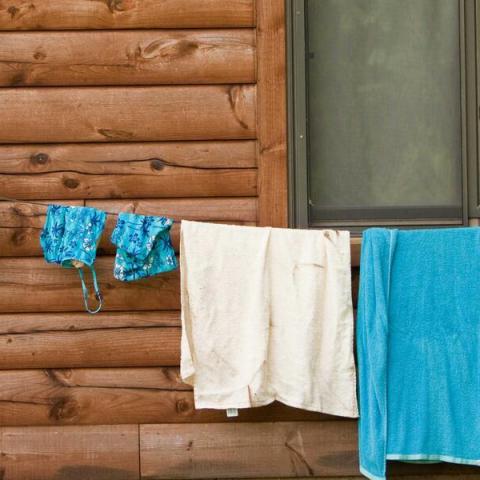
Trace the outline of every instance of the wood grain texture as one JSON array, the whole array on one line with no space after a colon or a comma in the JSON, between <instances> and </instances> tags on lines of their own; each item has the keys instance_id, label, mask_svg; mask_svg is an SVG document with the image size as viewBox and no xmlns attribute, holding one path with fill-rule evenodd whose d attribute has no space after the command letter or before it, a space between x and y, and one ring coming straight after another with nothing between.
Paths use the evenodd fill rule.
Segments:
<instances>
[{"instance_id":1,"label":"wood grain texture","mask_svg":"<svg viewBox=\"0 0 480 480\"><path fill-rule=\"evenodd\" d=\"M120 426L56 427L0 428L0 470L3 480L134 480L139 479L138 436L138 427L134 425L118 425Z\"/></svg>"},{"instance_id":2,"label":"wood grain texture","mask_svg":"<svg viewBox=\"0 0 480 480\"><path fill-rule=\"evenodd\" d=\"M447 463L429 464L412 464L390 461L392 462L387 462L387 474L388 478L396 478L404 480L407 479L420 480L420 478L429 480L441 478L442 480L446 480L453 475L458 479L464 478L468 479L472 479L480 478L480 474L478 472L478 466L471 466Z\"/></svg>"},{"instance_id":3,"label":"wood grain texture","mask_svg":"<svg viewBox=\"0 0 480 480\"><path fill-rule=\"evenodd\" d=\"M0 256L21 256L42 255L39 238L46 216L46 207L22 203L0 201L0 246ZM60 200L55 203L67 205L82 206L84 202L79 200L64 201Z\"/></svg>"},{"instance_id":4,"label":"wood grain texture","mask_svg":"<svg viewBox=\"0 0 480 480\"><path fill-rule=\"evenodd\" d=\"M27 372L19 372L24 379L30 378L35 383L44 383L49 381L45 376L51 379L52 375L61 378L61 382L63 386L72 388L79 387L138 389L142 388L163 391L190 391L193 389L181 381L180 370L178 367L157 367L153 368L94 368L31 370ZM5 377L13 379L12 372L5 372Z\"/></svg>"},{"instance_id":5,"label":"wood grain texture","mask_svg":"<svg viewBox=\"0 0 480 480\"><path fill-rule=\"evenodd\" d=\"M360 263L361 247L361 241L362 241L361 237L352 237L350 241L351 247L351 263L352 267L359 267Z\"/></svg>"},{"instance_id":6,"label":"wood grain texture","mask_svg":"<svg viewBox=\"0 0 480 480\"><path fill-rule=\"evenodd\" d=\"M175 251L179 252L180 228L180 220L190 220L243 225L255 225L257 208L257 198L235 198L202 199L187 199L135 200L131 201L121 200L105 200L87 201L86 205L112 212L126 211L148 215L162 215L174 219L175 223L171 230L171 238ZM107 219L106 228L99 245L99 254L115 254L115 248L109 239L117 220L115 216L110 215Z\"/></svg>"},{"instance_id":7,"label":"wood grain texture","mask_svg":"<svg viewBox=\"0 0 480 480\"><path fill-rule=\"evenodd\" d=\"M29 312L82 312L84 308L79 278L75 269L65 269L55 265L46 264L42 258L29 258L5 257L0 259L0 270L4 276L0 280L0 313ZM114 256L98 257L95 264L104 301L103 312L122 311L176 310L180 309L179 270L132 282L122 282L113 278ZM352 283L353 305L358 305L359 269L355 267L352 271ZM94 304L95 300L90 297L90 301Z\"/></svg>"},{"instance_id":8,"label":"wood grain texture","mask_svg":"<svg viewBox=\"0 0 480 480\"><path fill-rule=\"evenodd\" d=\"M287 136L286 87L285 10L285 0L256 0L257 24L257 121L258 161L259 175L258 179L259 201L258 219L259 225L269 225L279 227L288 227L288 196L287 185L288 181L287 150L286 140Z\"/></svg>"},{"instance_id":9,"label":"wood grain texture","mask_svg":"<svg viewBox=\"0 0 480 480\"><path fill-rule=\"evenodd\" d=\"M100 367L176 366L180 364L180 340L181 332L179 327L142 328L98 329L72 332L59 331L51 332L13 334L0 335L0 369Z\"/></svg>"},{"instance_id":10,"label":"wood grain texture","mask_svg":"<svg viewBox=\"0 0 480 480\"><path fill-rule=\"evenodd\" d=\"M224 410L195 410L192 391L180 381L178 368L101 368L99 369L82 369L0 370L0 424L9 426L77 424L163 423L272 421L281 420L332 420L334 417L287 407L277 402L265 407L241 410L239 416L232 420L227 418Z\"/></svg>"},{"instance_id":11,"label":"wood grain texture","mask_svg":"<svg viewBox=\"0 0 480 480\"><path fill-rule=\"evenodd\" d=\"M211 196L233 196L256 195L257 183L255 141L246 141L141 143L105 144L89 144L0 146L0 190L4 195L22 199L137 198Z\"/></svg>"},{"instance_id":12,"label":"wood grain texture","mask_svg":"<svg viewBox=\"0 0 480 480\"><path fill-rule=\"evenodd\" d=\"M263 424L256 423L179 425L140 425L141 476L150 480L159 479L244 478L267 478L312 477L331 478L359 476L358 463L357 428L355 421L332 421L328 422L282 422ZM452 474L467 475L469 479L478 477L478 468L444 463L432 465L423 465L392 462L388 464L388 479L393 475L411 475Z\"/></svg>"},{"instance_id":13,"label":"wood grain texture","mask_svg":"<svg viewBox=\"0 0 480 480\"><path fill-rule=\"evenodd\" d=\"M251 29L206 30L139 31L69 32L56 32L0 33L0 86L16 86L133 85L186 84L255 83L255 31Z\"/></svg>"},{"instance_id":14,"label":"wood grain texture","mask_svg":"<svg viewBox=\"0 0 480 480\"><path fill-rule=\"evenodd\" d=\"M154 479L195 478L231 478L328 476L358 475L356 423L348 421L336 422L291 423L200 425L179 426L175 425L144 425L140 427L141 470L142 478Z\"/></svg>"},{"instance_id":15,"label":"wood grain texture","mask_svg":"<svg viewBox=\"0 0 480 480\"><path fill-rule=\"evenodd\" d=\"M74 332L87 330L89 331L111 329L157 327L180 327L180 311L148 311L146 312L101 312L103 314L91 315L86 312L54 313L20 313L0 314L0 335L9 334L51 332Z\"/></svg>"},{"instance_id":16,"label":"wood grain texture","mask_svg":"<svg viewBox=\"0 0 480 480\"><path fill-rule=\"evenodd\" d=\"M214 86L101 87L67 88L63 87L16 89L5 88L0 90L0 103L2 110L0 121L0 143L97 142L183 140L215 140L255 138L256 85L218 85Z\"/></svg>"},{"instance_id":17,"label":"wood grain texture","mask_svg":"<svg viewBox=\"0 0 480 480\"><path fill-rule=\"evenodd\" d=\"M352 268L351 274L352 284L352 301L354 308L356 308L358 303L358 298L360 282L360 272L358 267L354 267L356 268Z\"/></svg>"},{"instance_id":18,"label":"wood grain texture","mask_svg":"<svg viewBox=\"0 0 480 480\"><path fill-rule=\"evenodd\" d=\"M163 166L172 166L201 169L256 168L256 142L249 140L241 141L201 141L179 142L118 143L100 144L96 143L70 144L24 145L0 145L0 174L21 174L52 173L71 170L86 174L115 174L124 173L150 174L161 165L152 161L158 160ZM12 191L21 193L20 184ZM2 185L2 191L9 186Z\"/></svg>"},{"instance_id":19,"label":"wood grain texture","mask_svg":"<svg viewBox=\"0 0 480 480\"><path fill-rule=\"evenodd\" d=\"M35 173L0 175L0 190L23 199L34 196L47 199L110 198L198 197L233 196L255 196L257 192L257 170L253 168L210 168L184 167L162 164L161 161L152 160L146 162L151 172L137 173L134 167L127 171L129 165L121 165L116 169L124 173L82 173L70 169L49 173Z\"/></svg>"},{"instance_id":20,"label":"wood grain texture","mask_svg":"<svg viewBox=\"0 0 480 480\"><path fill-rule=\"evenodd\" d=\"M0 312L51 312L84 311L80 280L76 269L65 269L57 265L46 264L42 258L0 258L0 276ZM121 282L113 278L114 257L100 257L95 264L104 301L104 311L167 310L176 310L180 309L179 284L179 270L133 282ZM87 284L90 284L90 278L87 273ZM92 305L96 302L91 298Z\"/></svg>"},{"instance_id":21,"label":"wood grain texture","mask_svg":"<svg viewBox=\"0 0 480 480\"><path fill-rule=\"evenodd\" d=\"M250 225L255 224L257 199L252 197L245 198L200 198L128 200L115 200L87 201L87 205L102 209L111 212L129 211L141 214L169 216L178 222L182 219ZM40 233L45 221L46 207L42 206L19 202L0 202L0 256L37 256L42 255L39 239ZM101 238L98 254L115 254L115 247L110 241L111 234L117 219L114 215L108 215L106 228ZM176 222L171 231L171 235L174 247L178 252L180 224ZM62 201L52 200L53 203L76 205L83 203L79 201Z\"/></svg>"},{"instance_id":22,"label":"wood grain texture","mask_svg":"<svg viewBox=\"0 0 480 480\"><path fill-rule=\"evenodd\" d=\"M2 274L0 281L0 312L4 313L27 312L80 312L84 310L79 278L75 269L65 269L55 265L46 264L42 258L11 258L5 257L0 259L0 270ZM132 282L122 282L114 279L112 274L114 261L112 256L98 258L95 264L102 293L104 297L104 312L112 311L175 310L180 309L179 270Z\"/></svg>"},{"instance_id":23,"label":"wood grain texture","mask_svg":"<svg viewBox=\"0 0 480 480\"><path fill-rule=\"evenodd\" d=\"M6 313L25 312L83 312L83 303L78 275L74 269L65 269L55 265L46 264L42 258L13 258L5 257L0 259L0 269L4 276L0 280L0 312ZM179 274L178 270L130 283L115 280L112 275L114 258L110 256L99 257L95 263L104 300L104 312L114 311L175 310L180 309ZM358 268L353 268L352 273L352 290L354 307L358 301L359 275Z\"/></svg>"},{"instance_id":24,"label":"wood grain texture","mask_svg":"<svg viewBox=\"0 0 480 480\"><path fill-rule=\"evenodd\" d=\"M426 477L423 475L412 475L408 474L404 475L398 474L389 475L388 478L390 479L413 480L424 480L428 478L428 480L470 480L477 479L480 474L476 474L472 471L469 470L468 472L459 473L455 474L430 474ZM365 476L359 475L361 476L347 476L349 477L341 476L342 480L365 480ZM322 477L323 480L338 480L339 477L331 476ZM295 477L299 480L306 480L310 477Z\"/></svg>"},{"instance_id":25,"label":"wood grain texture","mask_svg":"<svg viewBox=\"0 0 480 480\"><path fill-rule=\"evenodd\" d=\"M112 0L92 1L58 0L0 0L0 30L58 30L81 29L164 28L252 27L255 23L254 0L193 0Z\"/></svg>"},{"instance_id":26,"label":"wood grain texture","mask_svg":"<svg viewBox=\"0 0 480 480\"><path fill-rule=\"evenodd\" d=\"M46 216L46 207L20 203L16 203L0 201L0 256L19 256L42 255L39 239L40 232L43 226ZM60 200L56 203L61 204L79 206L83 206L83 201L78 200L74 200L66 202Z\"/></svg>"}]
</instances>

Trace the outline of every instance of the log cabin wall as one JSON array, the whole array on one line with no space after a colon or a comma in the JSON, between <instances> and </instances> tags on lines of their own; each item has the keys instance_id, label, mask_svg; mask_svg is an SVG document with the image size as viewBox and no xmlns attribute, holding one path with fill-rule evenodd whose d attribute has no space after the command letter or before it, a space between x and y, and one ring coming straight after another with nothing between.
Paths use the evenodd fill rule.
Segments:
<instances>
[{"instance_id":1,"label":"log cabin wall","mask_svg":"<svg viewBox=\"0 0 480 480\"><path fill-rule=\"evenodd\" d=\"M19 199L94 206L114 213L127 208L138 213L165 215L175 218L252 225L287 226L285 16L283 0L0 0L0 195ZM4 480L74 480L78 479L111 480L187 478L344 477L358 476L356 422L289 408L280 404L242 411L237 419L227 419L224 411L194 410L192 391L179 380L179 272L127 284L116 281L112 275L114 249L109 239L116 218L110 216L100 245L97 269L105 303L104 311L94 317L84 313L77 273L44 263L38 237L45 218L45 207L21 202L0 202L0 478ZM400 465L394 470L398 475L476 473L472 468ZM172 228L174 245L178 252L179 223Z\"/></svg>"}]
</instances>

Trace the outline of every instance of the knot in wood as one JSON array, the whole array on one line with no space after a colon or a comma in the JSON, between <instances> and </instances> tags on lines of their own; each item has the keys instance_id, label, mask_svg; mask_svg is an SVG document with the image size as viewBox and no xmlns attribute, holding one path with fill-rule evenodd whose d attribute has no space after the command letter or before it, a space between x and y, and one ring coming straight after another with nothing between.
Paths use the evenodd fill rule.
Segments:
<instances>
[{"instance_id":1,"label":"knot in wood","mask_svg":"<svg viewBox=\"0 0 480 480\"><path fill-rule=\"evenodd\" d=\"M44 60L47 56L43 51L39 50L34 53L33 58L37 60Z\"/></svg>"},{"instance_id":2,"label":"knot in wood","mask_svg":"<svg viewBox=\"0 0 480 480\"><path fill-rule=\"evenodd\" d=\"M72 189L74 189L78 187L80 182L76 179L72 178L65 178L63 179L63 183L67 188Z\"/></svg>"},{"instance_id":3,"label":"knot in wood","mask_svg":"<svg viewBox=\"0 0 480 480\"><path fill-rule=\"evenodd\" d=\"M27 233L23 230L16 230L13 234L11 238L12 243L17 246L21 245L25 243L28 237Z\"/></svg>"},{"instance_id":4,"label":"knot in wood","mask_svg":"<svg viewBox=\"0 0 480 480\"><path fill-rule=\"evenodd\" d=\"M158 159L155 159L151 161L151 168L155 170L162 170L165 166L164 162L162 160Z\"/></svg>"},{"instance_id":5,"label":"knot in wood","mask_svg":"<svg viewBox=\"0 0 480 480\"><path fill-rule=\"evenodd\" d=\"M176 401L176 412L180 414L188 412L190 410L190 406L189 402L185 399L184 400L183 398Z\"/></svg>"},{"instance_id":6,"label":"knot in wood","mask_svg":"<svg viewBox=\"0 0 480 480\"><path fill-rule=\"evenodd\" d=\"M10 6L9 8L8 6L7 12L11 15L9 16L13 19L19 11L19 9L18 8L14 6Z\"/></svg>"},{"instance_id":7,"label":"knot in wood","mask_svg":"<svg viewBox=\"0 0 480 480\"><path fill-rule=\"evenodd\" d=\"M44 153L38 153L31 156L31 161L33 164L44 165L49 161L49 157L48 154Z\"/></svg>"},{"instance_id":8,"label":"knot in wood","mask_svg":"<svg viewBox=\"0 0 480 480\"><path fill-rule=\"evenodd\" d=\"M132 2L130 2L122 0L107 0L107 4L110 11L112 13L125 11L133 7Z\"/></svg>"},{"instance_id":9,"label":"knot in wood","mask_svg":"<svg viewBox=\"0 0 480 480\"><path fill-rule=\"evenodd\" d=\"M70 419L76 416L78 412L78 403L74 400L70 398L66 397L62 397L53 399L53 405L52 405L49 413L49 417L54 420L59 421L63 420Z\"/></svg>"}]
</instances>

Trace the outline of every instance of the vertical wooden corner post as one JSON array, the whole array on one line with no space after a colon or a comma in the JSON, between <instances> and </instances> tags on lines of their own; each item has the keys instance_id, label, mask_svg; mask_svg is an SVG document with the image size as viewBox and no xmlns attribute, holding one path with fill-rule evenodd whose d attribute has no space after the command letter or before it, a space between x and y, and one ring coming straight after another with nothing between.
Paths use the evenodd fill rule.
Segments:
<instances>
[{"instance_id":1,"label":"vertical wooden corner post","mask_svg":"<svg viewBox=\"0 0 480 480\"><path fill-rule=\"evenodd\" d=\"M258 225L263 226L288 227L288 192L287 187L288 175L287 152L286 71L286 46L285 31L286 27L285 6L284 0L256 0L257 58L257 114L256 118L258 174Z\"/></svg>"}]
</instances>

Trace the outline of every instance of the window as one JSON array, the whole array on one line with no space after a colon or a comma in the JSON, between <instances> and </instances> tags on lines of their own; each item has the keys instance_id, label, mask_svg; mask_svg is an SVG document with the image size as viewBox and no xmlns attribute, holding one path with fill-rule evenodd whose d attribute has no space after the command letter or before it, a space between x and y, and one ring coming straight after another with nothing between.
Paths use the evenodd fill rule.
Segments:
<instances>
[{"instance_id":1,"label":"window","mask_svg":"<svg viewBox=\"0 0 480 480\"><path fill-rule=\"evenodd\" d=\"M289 29L290 55L290 132L292 179L292 212L295 225L301 227L343 226L353 230L372 225L461 225L467 222L470 195L470 216L478 216L477 116L476 55L475 25L476 21L476 0L294 0L286 4L291 7Z\"/></svg>"}]
</instances>

